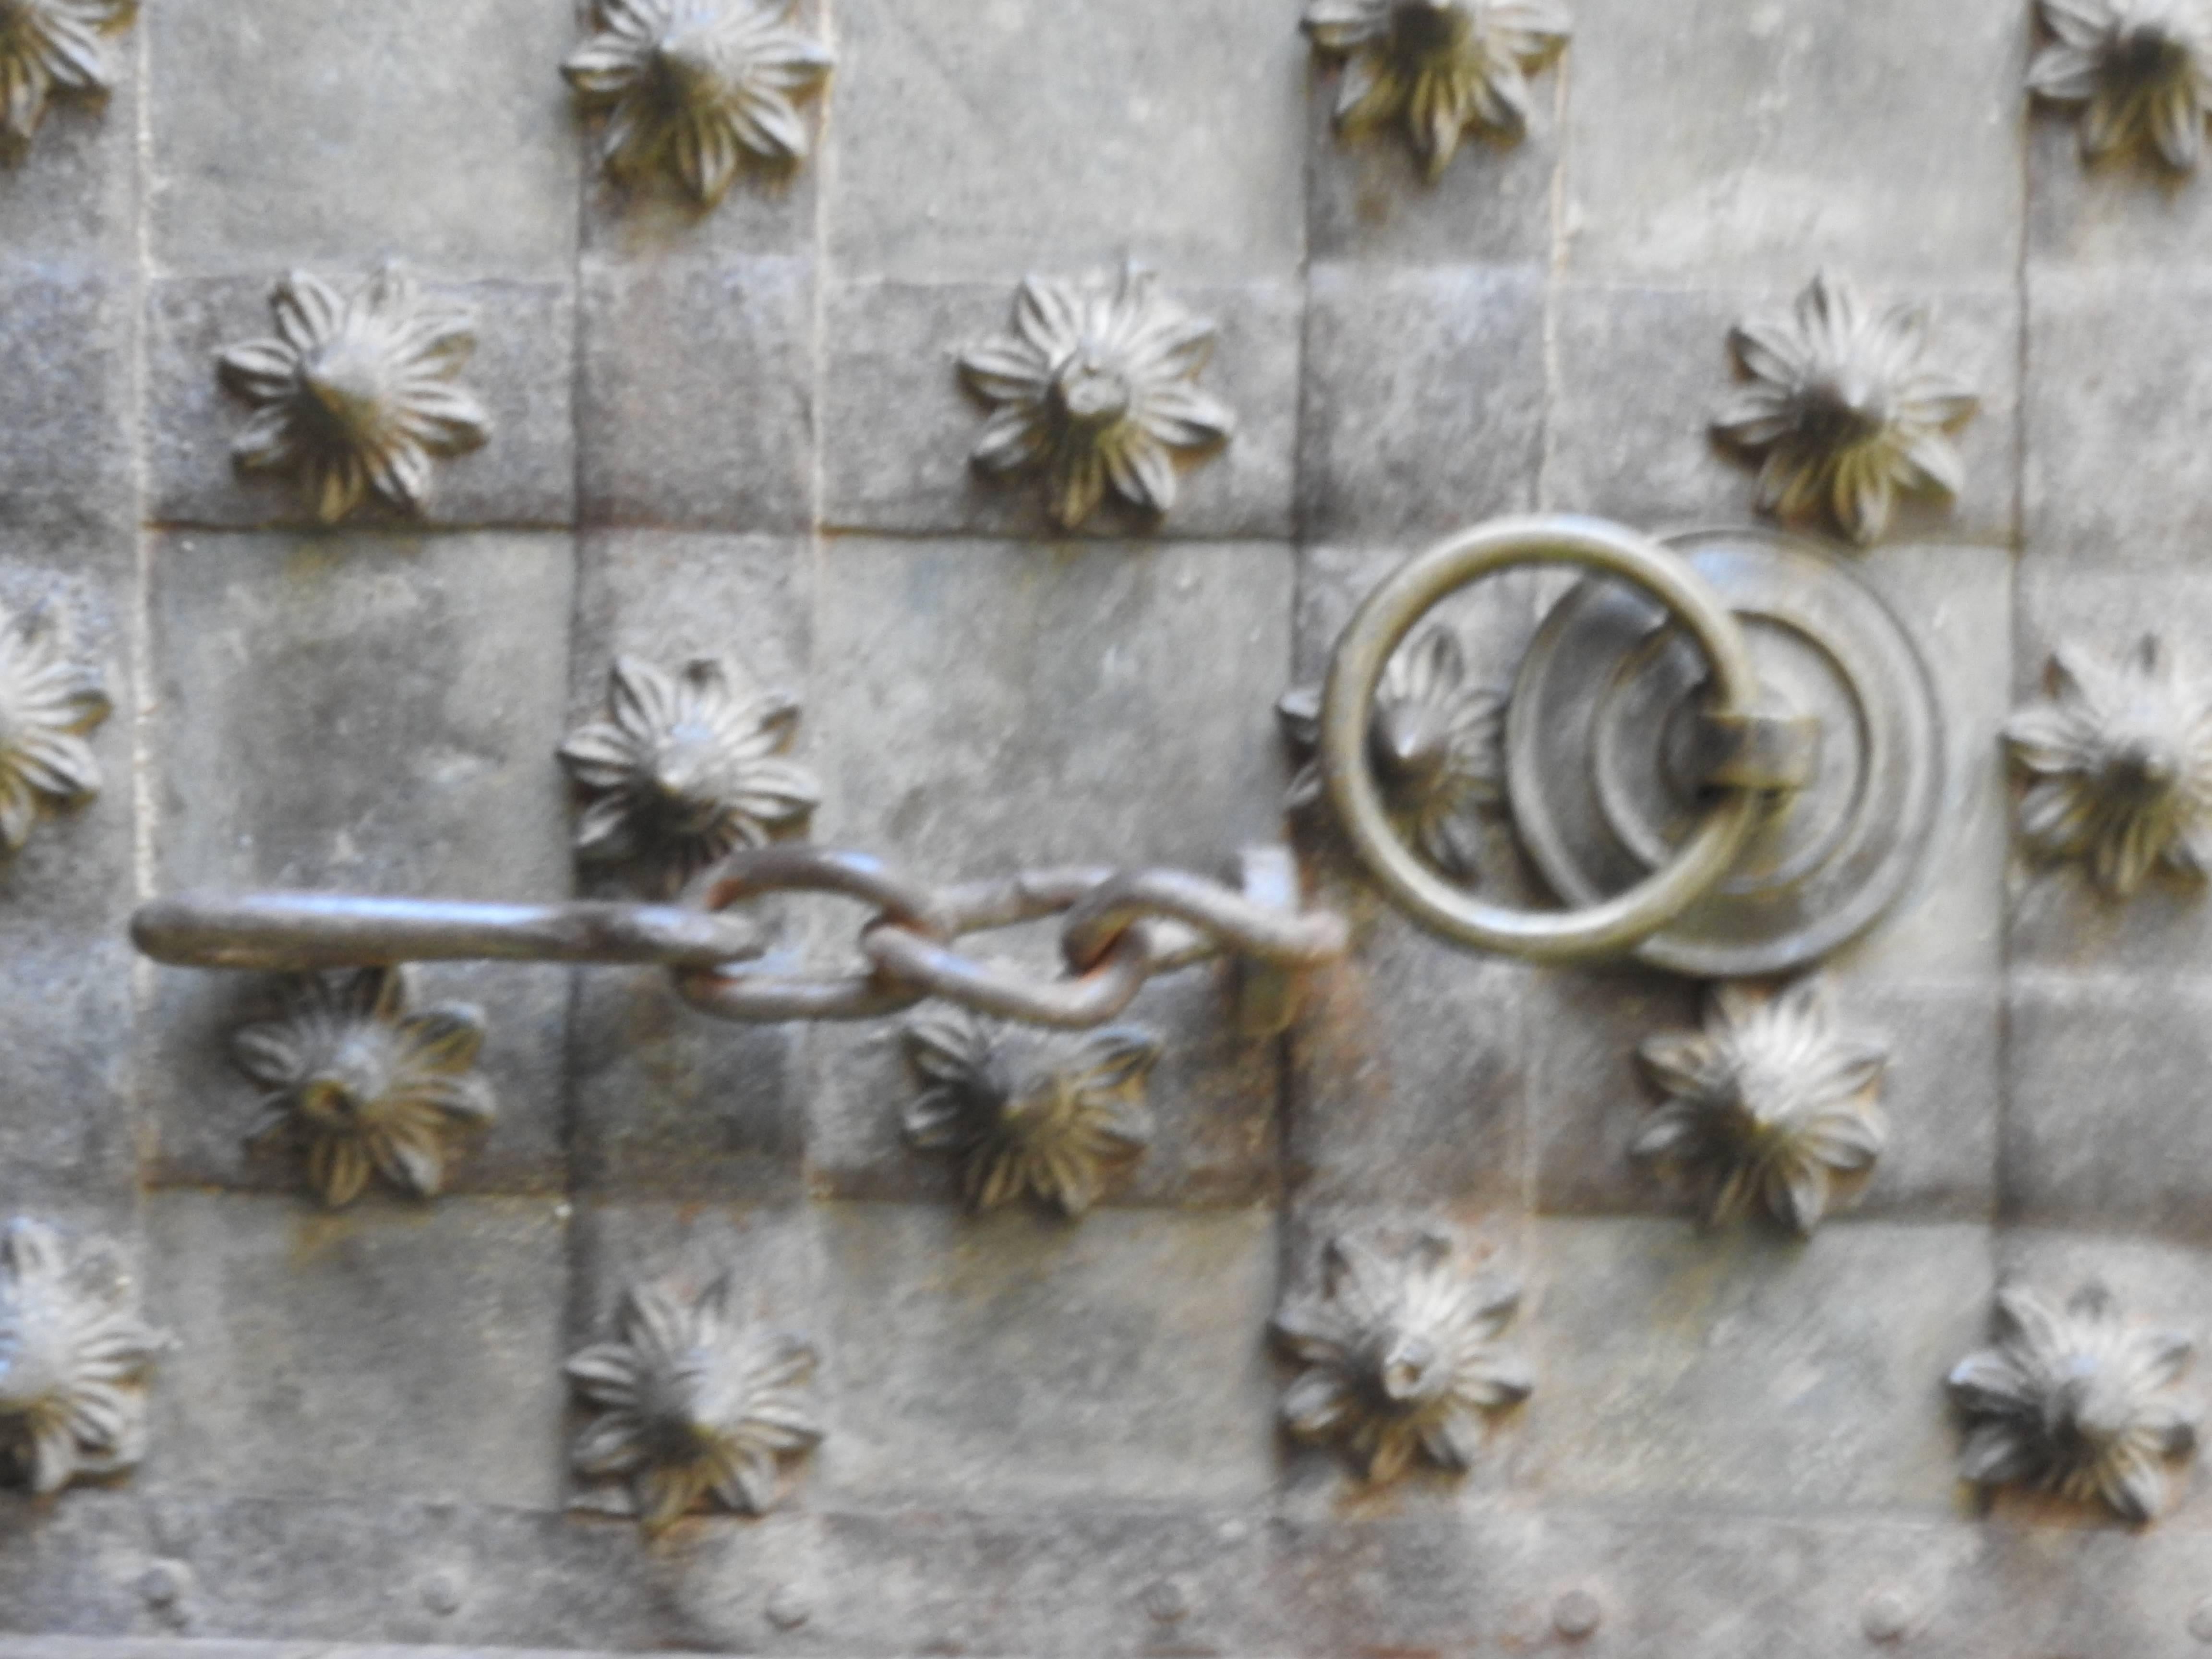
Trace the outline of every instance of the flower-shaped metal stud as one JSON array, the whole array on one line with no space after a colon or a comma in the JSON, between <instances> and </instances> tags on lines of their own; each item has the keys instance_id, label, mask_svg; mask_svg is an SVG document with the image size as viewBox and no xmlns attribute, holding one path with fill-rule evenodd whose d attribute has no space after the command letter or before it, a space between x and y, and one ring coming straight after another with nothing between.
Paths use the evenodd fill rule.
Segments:
<instances>
[{"instance_id":1,"label":"flower-shaped metal stud","mask_svg":"<svg viewBox=\"0 0 2212 1659\"><path fill-rule=\"evenodd\" d=\"M609 718L589 722L569 733L558 756L587 799L574 835L579 855L592 860L655 860L670 889L739 846L758 846L799 827L821 799L813 773L787 757L801 711L796 700L785 693L757 689L741 670L716 658L694 659L673 674L635 659L619 658L610 672Z\"/></svg>"},{"instance_id":2,"label":"flower-shaped metal stud","mask_svg":"<svg viewBox=\"0 0 2212 1659\"><path fill-rule=\"evenodd\" d=\"M328 1206L342 1206L360 1195L373 1173L425 1199L439 1193L458 1137L491 1121L496 1103L490 1085L475 1068L484 1034L483 1015L465 1004L442 1004L412 1013L408 970L394 966L289 976L281 988L281 1017L241 1028L233 1036L233 1055L240 1070L267 1091L262 1115L247 1134L249 1144L283 1135L305 1143L308 1182Z\"/></svg>"},{"instance_id":3,"label":"flower-shaped metal stud","mask_svg":"<svg viewBox=\"0 0 2212 1659\"><path fill-rule=\"evenodd\" d=\"M40 1494L55 1493L77 1476L105 1476L129 1469L143 1456L146 1438L144 1384L165 1341L130 1311L118 1286L96 1287L74 1272L57 1232L41 1223L17 1218L0 1232L0 1448L16 1476Z\"/></svg>"},{"instance_id":4,"label":"flower-shaped metal stud","mask_svg":"<svg viewBox=\"0 0 2212 1659\"><path fill-rule=\"evenodd\" d=\"M1507 698L1496 690L1470 684L1461 641L1448 628L1431 624L1392 656L1377 686L1368 749L1385 805L1401 836L1439 871L1465 883L1477 880L1485 820L1495 814L1504 800L1503 734ZM1301 765L1289 788L1285 805L1304 811L1322 799L1324 787L1318 753L1322 688L1314 685L1293 689L1279 702L1276 710L1285 739Z\"/></svg>"},{"instance_id":5,"label":"flower-shaped metal stud","mask_svg":"<svg viewBox=\"0 0 2212 1659\"><path fill-rule=\"evenodd\" d=\"M763 1514L776 1499L782 1460L806 1451L823 1437L811 1401L816 1352L800 1339L747 1325L732 1310L733 1283L725 1273L694 1297L674 1285L640 1285L628 1291L618 1315L619 1340L586 1348L567 1361L566 1374L598 1413L573 1444L572 1465L586 1480L621 1481L615 1504L636 1514L649 1531L659 1531L711 1499L743 1514Z\"/></svg>"},{"instance_id":6,"label":"flower-shaped metal stud","mask_svg":"<svg viewBox=\"0 0 2212 1659\"><path fill-rule=\"evenodd\" d=\"M1710 990L1703 1031L1668 1033L1645 1041L1638 1051L1643 1067L1668 1098L1651 1112L1631 1145L1632 1156L1654 1163L1663 1174L1699 1194L1710 1224L1725 1224L1757 1206L1802 1235L1809 1235L1827 1212L1838 1182L1870 1172L1885 1144L1887 1129L1877 1100L1887 1056L1881 1048L1838 1034L1821 981L1808 978L1772 993L1726 982Z\"/></svg>"},{"instance_id":7,"label":"flower-shaped metal stud","mask_svg":"<svg viewBox=\"0 0 2212 1659\"><path fill-rule=\"evenodd\" d=\"M479 401L456 381L475 344L466 313L425 299L399 268L387 264L348 294L301 271L279 281L270 300L277 335L232 346L217 359L223 383L258 410L234 441L233 459L240 471L294 472L319 520L332 524L354 512L372 493L402 511L420 511L430 489L433 457L459 453L483 445L489 435L489 421Z\"/></svg>"},{"instance_id":8,"label":"flower-shaped metal stud","mask_svg":"<svg viewBox=\"0 0 2212 1659\"><path fill-rule=\"evenodd\" d=\"M916 1149L949 1152L962 1160L963 1189L972 1207L989 1210L1027 1194L1075 1218L1094 1205L1112 1177L1144 1154L1153 1127L1144 1098L1145 1084L1162 1048L1157 1037L1134 1027L1110 1027L1070 1036L997 1029L961 1010L918 1015L903 1032L909 1060L925 1086L903 1115L906 1136Z\"/></svg>"},{"instance_id":9,"label":"flower-shaped metal stud","mask_svg":"<svg viewBox=\"0 0 2212 1659\"><path fill-rule=\"evenodd\" d=\"M1862 544L1875 541L1887 526L1899 490L1953 497L1963 483L1963 466L1950 436L1974 414L1978 400L1960 381L1925 364L1927 317L1925 308L1903 304L1869 313L1847 283L1823 274L1798 299L1792 321L1747 320L1731 331L1729 346L1751 383L1734 396L1714 422L1717 435L1748 454L1763 458L1759 481L1759 507L1790 520L1826 512L1846 534Z\"/></svg>"},{"instance_id":10,"label":"flower-shaped metal stud","mask_svg":"<svg viewBox=\"0 0 2212 1659\"><path fill-rule=\"evenodd\" d=\"M112 87L103 37L124 29L135 15L137 0L7 0L0 5L0 161L15 162L27 150L54 94L100 97Z\"/></svg>"},{"instance_id":11,"label":"flower-shaped metal stud","mask_svg":"<svg viewBox=\"0 0 2212 1659\"><path fill-rule=\"evenodd\" d=\"M2193 1452L2197 1438L2192 1421L2171 1391L2191 1362L2192 1344L2178 1334L2129 1326L2107 1289L2094 1283L2081 1290L2059 1310L2019 1286L1997 1294L1994 1346L1972 1354L1949 1373L1948 1388L1966 1424L1960 1471L1968 1481L1984 1487L2016 1485L2043 1490L2076 1502L2101 1502L2119 1516L2138 1523L2153 1519L2166 1504L2169 1462Z\"/></svg>"},{"instance_id":12,"label":"flower-shaped metal stud","mask_svg":"<svg viewBox=\"0 0 2212 1659\"><path fill-rule=\"evenodd\" d=\"M1014 307L1014 334L965 353L959 366L969 388L994 408L971 453L975 466L989 475L1042 471L1050 519L1063 530L1083 526L1111 493L1143 514L1164 515L1177 498L1177 453L1206 451L1229 441L1235 426L1229 409L1194 384L1213 349L1215 328L1158 292L1151 273L1128 267L1116 281L1060 282L1032 276L1023 282Z\"/></svg>"},{"instance_id":13,"label":"flower-shaped metal stud","mask_svg":"<svg viewBox=\"0 0 2212 1659\"><path fill-rule=\"evenodd\" d=\"M2033 852L2051 859L2082 860L2098 887L2117 898L2133 895L2154 868L2198 880L2212 871L2212 689L2179 675L2156 637L2146 635L2125 657L2111 664L2070 647L2062 647L2047 664L2045 698L2013 714L2003 732L2014 766L2029 780L2018 807L2021 835Z\"/></svg>"},{"instance_id":14,"label":"flower-shaped metal stud","mask_svg":"<svg viewBox=\"0 0 2212 1659\"><path fill-rule=\"evenodd\" d=\"M2030 67L2027 83L2033 93L2054 102L2082 106L2080 131L2081 151L2092 161L2148 143L2170 167L2194 169L2203 152L2208 107L2212 107L2212 42L2203 15L2187 0L2040 0L2040 14L2053 39L2039 52Z\"/></svg>"},{"instance_id":15,"label":"flower-shaped metal stud","mask_svg":"<svg viewBox=\"0 0 2212 1659\"><path fill-rule=\"evenodd\" d=\"M37 611L16 615L0 605L0 854L17 852L26 844L45 803L64 807L80 805L97 794L102 776L86 736L112 711L96 671L67 655L50 618Z\"/></svg>"},{"instance_id":16,"label":"flower-shaped metal stud","mask_svg":"<svg viewBox=\"0 0 2212 1659\"><path fill-rule=\"evenodd\" d=\"M609 172L631 177L658 169L668 172L704 207L720 202L748 156L769 165L793 166L807 154L810 138L793 101L819 89L834 64L824 46L789 25L793 0L595 0L596 32L564 63L563 72L587 106L608 111L599 149Z\"/></svg>"},{"instance_id":17,"label":"flower-shaped metal stud","mask_svg":"<svg viewBox=\"0 0 2212 1659\"><path fill-rule=\"evenodd\" d=\"M1419 1456L1450 1471L1468 1468L1480 1451L1487 1416L1525 1399L1534 1389L1528 1369L1499 1340L1518 1309L1518 1292L1486 1283L1460 1263L1449 1237L1424 1231L1401 1240L1373 1234L1339 1236L1323 1248L1318 1286L1287 1301L1273 1322L1279 1341L1304 1368L1286 1392L1280 1408L1284 1425L1298 1439L1340 1443L1375 1484L1394 1480Z\"/></svg>"},{"instance_id":18,"label":"flower-shaped metal stud","mask_svg":"<svg viewBox=\"0 0 2212 1659\"><path fill-rule=\"evenodd\" d=\"M1527 75L1547 63L1567 44L1572 25L1559 0L1309 0L1302 25L1319 54L1344 64L1333 114L1339 131L1349 136L1402 120L1414 152L1432 180L1442 173L1470 130L1517 139L1525 131L1532 104Z\"/></svg>"}]
</instances>

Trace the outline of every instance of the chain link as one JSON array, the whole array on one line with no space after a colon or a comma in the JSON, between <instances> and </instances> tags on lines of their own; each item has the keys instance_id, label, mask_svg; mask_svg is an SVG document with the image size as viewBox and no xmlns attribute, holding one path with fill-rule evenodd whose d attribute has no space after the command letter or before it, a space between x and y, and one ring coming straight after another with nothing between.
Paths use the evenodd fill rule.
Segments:
<instances>
[{"instance_id":1,"label":"chain link","mask_svg":"<svg viewBox=\"0 0 2212 1659\"><path fill-rule=\"evenodd\" d=\"M744 1022L874 1019L937 997L1012 1021L1054 1026L1097 1026L1121 1013L1152 977L1224 954L1241 963L1240 1025L1256 1035L1283 1030L1295 1012L1297 974L1345 954L1349 930L1335 914L1300 908L1295 866L1282 848L1251 848L1240 857L1236 887L1176 870L1075 867L1021 872L1003 878L928 886L860 852L789 844L739 850L700 877L672 906L588 902L532 906L322 895L180 896L149 903L133 918L133 939L149 957L180 965L300 969L422 960L500 959L657 963L669 967L685 1001L710 1015ZM822 975L769 949L765 930L734 908L793 892L836 895L870 907L858 931L860 964L846 973ZM966 937L1058 916L1064 972L1044 975L960 949Z\"/></svg>"}]
</instances>

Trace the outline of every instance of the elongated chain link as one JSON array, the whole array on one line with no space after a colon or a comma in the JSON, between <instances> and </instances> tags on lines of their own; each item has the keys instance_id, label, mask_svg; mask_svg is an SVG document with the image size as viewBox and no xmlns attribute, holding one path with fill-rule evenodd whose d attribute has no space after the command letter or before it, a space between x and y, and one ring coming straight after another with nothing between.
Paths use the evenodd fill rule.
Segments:
<instances>
[{"instance_id":1,"label":"elongated chain link","mask_svg":"<svg viewBox=\"0 0 2212 1659\"><path fill-rule=\"evenodd\" d=\"M689 1004L720 1018L750 1022L875 1018L936 996L1009 1020L1053 1026L1090 1027L1115 1018L1153 976L1224 954L1241 963L1240 1025L1255 1035L1282 1030L1296 1011L1296 974L1344 955L1349 931L1335 914L1299 908L1295 866L1282 848L1252 848L1241 856L1235 888L1179 870L1069 867L939 886L915 882L867 854L801 845L740 849L702 876L675 905L593 902L507 905L328 895L181 896L144 905L132 921L138 947L158 960L186 965L299 969L417 960L501 959L662 963ZM790 892L839 895L870 907L858 931L860 964L842 975L816 974L768 949L763 929L733 908ZM1042 975L961 950L967 936L1058 916L1064 971Z\"/></svg>"}]
</instances>

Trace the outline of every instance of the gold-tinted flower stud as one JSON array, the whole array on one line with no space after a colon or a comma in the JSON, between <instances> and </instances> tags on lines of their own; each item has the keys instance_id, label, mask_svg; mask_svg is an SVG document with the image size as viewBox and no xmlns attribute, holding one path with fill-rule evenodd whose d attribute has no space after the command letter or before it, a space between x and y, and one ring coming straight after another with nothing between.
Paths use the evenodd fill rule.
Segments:
<instances>
[{"instance_id":1,"label":"gold-tinted flower stud","mask_svg":"<svg viewBox=\"0 0 2212 1659\"><path fill-rule=\"evenodd\" d=\"M1758 506L1789 521L1825 515L1855 542L1870 544L1887 530L1899 492L1950 498L1963 486L1964 467L1951 437L1975 412L1978 400L1962 382L1927 362L1927 312L1909 303L1869 309L1847 283L1822 274L1804 290L1788 319L1753 319L1735 326L1729 344L1748 382L1723 407L1714 422L1715 434L1728 445L1759 461Z\"/></svg>"},{"instance_id":2,"label":"gold-tinted flower stud","mask_svg":"<svg viewBox=\"0 0 2212 1659\"><path fill-rule=\"evenodd\" d=\"M422 509L430 490L433 458L457 454L484 444L491 429L484 408L457 380L475 344L466 314L424 295L398 266L386 264L349 292L302 271L280 280L270 301L277 333L228 348L217 359L223 384L257 410L233 442L233 459L241 471L292 472L317 520L330 525L348 517L372 495L410 514Z\"/></svg>"},{"instance_id":3,"label":"gold-tinted flower stud","mask_svg":"<svg viewBox=\"0 0 2212 1659\"><path fill-rule=\"evenodd\" d=\"M1490 1418L1529 1396L1534 1383L1525 1364L1502 1340L1518 1308L1518 1293L1469 1271L1448 1236L1425 1229L1407 1238L1371 1232L1340 1235L1323 1245L1317 1282L1286 1300L1273 1323L1278 1342L1304 1367L1280 1403L1283 1425L1296 1439L1340 1444L1376 1485L1392 1481L1421 1459L1454 1473L1469 1468L1480 1454Z\"/></svg>"},{"instance_id":4,"label":"gold-tinted flower stud","mask_svg":"<svg viewBox=\"0 0 2212 1659\"><path fill-rule=\"evenodd\" d=\"M2032 93L2054 103L2079 107L2081 149L2090 161L2146 146L2167 166L2180 172L2195 168L2203 154L2208 109L2212 107L2212 42L2203 14L2185 0L2040 0L2039 11L2051 38L2031 63L2027 82Z\"/></svg>"},{"instance_id":5,"label":"gold-tinted flower stud","mask_svg":"<svg viewBox=\"0 0 2212 1659\"><path fill-rule=\"evenodd\" d=\"M1226 405L1195 385L1212 351L1216 329L1158 291L1150 273L1128 267L1115 279L1063 282L1030 276L1016 295L1012 335L969 350L959 361L969 389L994 409L971 452L974 465L988 476L1042 474L1050 521L1065 531L1084 526L1111 494L1142 516L1157 518L1171 509L1178 495L1178 461L1205 455L1231 440L1236 422Z\"/></svg>"},{"instance_id":6,"label":"gold-tinted flower stud","mask_svg":"<svg viewBox=\"0 0 2212 1659\"><path fill-rule=\"evenodd\" d=\"M284 1137L303 1145L308 1182L327 1206L352 1203L375 1174L418 1198L438 1194L459 1140L489 1123L496 1110L494 1091L476 1066L484 1035L483 1015L472 1006L453 1003L413 1011L408 969L393 966L292 975L282 984L280 1017L243 1027L232 1038L235 1064L265 1091L262 1115L246 1136L251 1144Z\"/></svg>"},{"instance_id":7,"label":"gold-tinted flower stud","mask_svg":"<svg viewBox=\"0 0 2212 1659\"><path fill-rule=\"evenodd\" d=\"M820 42L791 26L792 0L594 0L595 33L567 60L562 70L586 106L606 112L599 147L609 173L630 179L658 170L672 175L700 206L710 208L723 199L746 161L773 167L793 166L807 154L810 137L793 101L817 92L832 70L832 56Z\"/></svg>"},{"instance_id":8,"label":"gold-tinted flower stud","mask_svg":"<svg viewBox=\"0 0 2212 1659\"><path fill-rule=\"evenodd\" d=\"M113 83L104 38L125 28L136 15L137 0L4 0L0 4L0 163L19 161L27 150L55 95L96 99L106 95Z\"/></svg>"},{"instance_id":9,"label":"gold-tinted flower stud","mask_svg":"<svg viewBox=\"0 0 2212 1659\"><path fill-rule=\"evenodd\" d=\"M611 1504L635 1514L648 1532L661 1531L686 1514L714 1504L749 1516L764 1513L776 1499L784 1463L805 1453L823 1437L812 1400L815 1350L798 1337L749 1324L737 1315L733 1280L725 1273L696 1294L677 1283L632 1286L619 1309L617 1338L574 1353L564 1367L570 1382L595 1412L573 1443L572 1465L587 1481L612 1483Z\"/></svg>"},{"instance_id":10,"label":"gold-tinted flower stud","mask_svg":"<svg viewBox=\"0 0 2212 1659\"><path fill-rule=\"evenodd\" d=\"M1158 1038L1135 1027L1113 1026L1074 1036L1000 1030L960 1010L917 1016L905 1029L908 1058L925 1085L903 1115L907 1138L917 1149L951 1153L962 1162L963 1190L972 1207L989 1210L1028 1194L1075 1218L1096 1204L1112 1178L1143 1155L1154 1127L1143 1096L1146 1079L1162 1049Z\"/></svg>"},{"instance_id":11,"label":"gold-tinted flower stud","mask_svg":"<svg viewBox=\"0 0 2212 1659\"><path fill-rule=\"evenodd\" d=\"M145 1383L167 1341L131 1311L119 1283L94 1284L70 1258L56 1230L39 1222L16 1218L0 1231L0 1457L35 1494L54 1494L76 1479L103 1477L129 1469L143 1457L147 1437Z\"/></svg>"},{"instance_id":12,"label":"gold-tinted flower stud","mask_svg":"<svg viewBox=\"0 0 2212 1659\"><path fill-rule=\"evenodd\" d=\"M1948 1388L1966 1425L1960 1465L1965 1480L1985 1488L2016 1484L2080 1503L2099 1503L2129 1522L2146 1523L2166 1507L2174 1464L2195 1451L2195 1423L2173 1389L2191 1359L2193 1344L2180 1334L2130 1324L2107 1288L2092 1282L2058 1308L2025 1287L2010 1286L1997 1294L1994 1344L1962 1361L1948 1376Z\"/></svg>"},{"instance_id":13,"label":"gold-tinted flower stud","mask_svg":"<svg viewBox=\"0 0 2212 1659\"><path fill-rule=\"evenodd\" d=\"M611 670L606 716L580 725L562 742L558 757L586 799L574 837L579 855L589 860L617 863L642 859L656 866L656 879L669 890L739 846L757 846L800 828L822 796L813 773L787 757L801 711L795 697L757 687L738 665L717 658L692 659L672 673L641 659L618 658Z\"/></svg>"},{"instance_id":14,"label":"gold-tinted flower stud","mask_svg":"<svg viewBox=\"0 0 2212 1659\"><path fill-rule=\"evenodd\" d=\"M1503 691L1473 683L1462 642L1449 629L1435 623L1413 635L1389 659L1377 688L1368 751L1392 823L1426 861L1445 874L1469 884L1477 881L1486 824L1498 815L1504 799L1503 740L1507 701ZM1285 804L1292 812L1311 810L1323 799L1324 784L1318 753L1323 688L1315 684L1295 688L1279 701L1276 712L1285 739L1299 763Z\"/></svg>"},{"instance_id":15,"label":"gold-tinted flower stud","mask_svg":"<svg viewBox=\"0 0 2212 1659\"><path fill-rule=\"evenodd\" d=\"M12 612L0 605L0 856L18 852L26 845L44 809L76 807L95 796L102 778L88 736L112 710L97 671L66 652L52 615L42 611Z\"/></svg>"},{"instance_id":16,"label":"gold-tinted flower stud","mask_svg":"<svg viewBox=\"0 0 2212 1659\"><path fill-rule=\"evenodd\" d=\"M2045 667L2046 696L2014 713L2003 732L2014 769L2027 781L2017 807L2021 834L2030 849L2045 860L2081 861L2099 889L2116 899L2132 896L2155 870L2197 882L2212 872L2212 690L2179 672L2156 636L2146 635L2118 659L2107 659L2072 647L2060 647Z\"/></svg>"},{"instance_id":17,"label":"gold-tinted flower stud","mask_svg":"<svg viewBox=\"0 0 2212 1659\"><path fill-rule=\"evenodd\" d=\"M1631 1152L1698 1196L1710 1224L1725 1224L1757 1208L1801 1235L1810 1235L1828 1212L1838 1182L1858 1182L1872 1170L1887 1140L1887 1123L1877 1101L1887 1057L1881 1047L1838 1031L1822 982L1808 978L1772 992L1729 981L1711 988L1701 1031L1667 1033L1645 1041L1638 1053L1644 1069L1666 1098L1649 1114L1632 1144Z\"/></svg>"},{"instance_id":18,"label":"gold-tinted flower stud","mask_svg":"<svg viewBox=\"0 0 2212 1659\"><path fill-rule=\"evenodd\" d=\"M1431 181L1442 174L1469 131L1517 140L1526 131L1533 103L1528 76L1552 60L1567 45L1572 24L1559 0L1309 0L1302 25L1320 57L1342 64L1333 115L1339 131L1349 137L1398 122Z\"/></svg>"}]
</instances>

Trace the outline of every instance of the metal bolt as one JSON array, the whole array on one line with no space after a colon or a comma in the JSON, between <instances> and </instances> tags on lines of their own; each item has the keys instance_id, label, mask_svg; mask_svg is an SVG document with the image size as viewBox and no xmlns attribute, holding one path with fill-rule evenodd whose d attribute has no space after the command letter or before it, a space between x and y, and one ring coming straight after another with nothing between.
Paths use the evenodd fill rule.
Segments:
<instances>
[{"instance_id":1,"label":"metal bolt","mask_svg":"<svg viewBox=\"0 0 2212 1659\"><path fill-rule=\"evenodd\" d=\"M2200 1643L2212 1644L2212 1597L2207 1597L2197 1604L2190 1615L2186 1626L2189 1634Z\"/></svg>"},{"instance_id":2,"label":"metal bolt","mask_svg":"<svg viewBox=\"0 0 2212 1659\"><path fill-rule=\"evenodd\" d=\"M449 1615L458 1611L463 1602L463 1586L458 1575L452 1571L441 1569L426 1577L421 1587L421 1598L426 1608L435 1614Z\"/></svg>"},{"instance_id":3,"label":"metal bolt","mask_svg":"<svg viewBox=\"0 0 2212 1659\"><path fill-rule=\"evenodd\" d=\"M1602 1619L1602 1607L1595 1595L1587 1589L1576 1589L1560 1595L1554 1601L1552 1611L1553 1629L1563 1638L1577 1641L1589 1637L1599 1628Z\"/></svg>"},{"instance_id":4,"label":"metal bolt","mask_svg":"<svg viewBox=\"0 0 2212 1659\"><path fill-rule=\"evenodd\" d=\"M138 1582L140 1594L148 1604L157 1608L171 1608L181 1601L190 1586L190 1571L183 1563L163 1560L154 1562L142 1575Z\"/></svg>"},{"instance_id":5,"label":"metal bolt","mask_svg":"<svg viewBox=\"0 0 2212 1659\"><path fill-rule=\"evenodd\" d=\"M1899 1641L1907 1634L1911 1622L1911 1609L1903 1597L1895 1591L1881 1590L1869 1595L1863 1604L1861 1621L1863 1634L1871 1642L1885 1644Z\"/></svg>"},{"instance_id":6,"label":"metal bolt","mask_svg":"<svg viewBox=\"0 0 2212 1659\"><path fill-rule=\"evenodd\" d=\"M1189 1595L1184 1585L1175 1577L1163 1577L1153 1582L1145 1590L1142 1600L1145 1609L1152 1620L1162 1624L1173 1624L1185 1618L1190 1611Z\"/></svg>"},{"instance_id":7,"label":"metal bolt","mask_svg":"<svg viewBox=\"0 0 2212 1659\"><path fill-rule=\"evenodd\" d=\"M769 1622L778 1629L787 1631L796 1630L808 1622L811 1613L811 1602L797 1586L784 1584L771 1592L765 1606L765 1614Z\"/></svg>"},{"instance_id":8,"label":"metal bolt","mask_svg":"<svg viewBox=\"0 0 2212 1659\"><path fill-rule=\"evenodd\" d=\"M162 1504L154 1509L148 1518L155 1550L162 1556L173 1557L188 1553L197 1537L198 1522L193 1514L180 1504Z\"/></svg>"}]
</instances>

